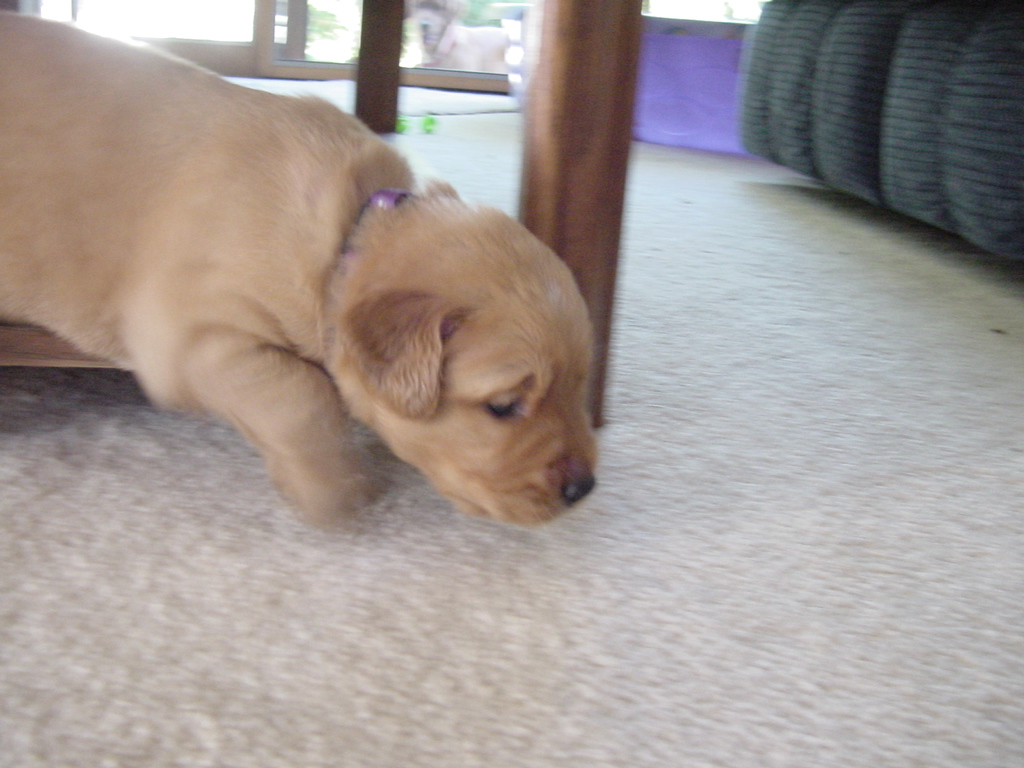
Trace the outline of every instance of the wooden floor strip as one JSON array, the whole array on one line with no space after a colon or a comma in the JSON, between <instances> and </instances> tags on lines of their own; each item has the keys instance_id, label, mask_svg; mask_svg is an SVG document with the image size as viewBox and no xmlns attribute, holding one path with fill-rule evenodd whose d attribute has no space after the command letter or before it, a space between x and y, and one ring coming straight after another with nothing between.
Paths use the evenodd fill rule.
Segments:
<instances>
[{"instance_id":1,"label":"wooden floor strip","mask_svg":"<svg viewBox=\"0 0 1024 768\"><path fill-rule=\"evenodd\" d=\"M117 367L109 362L83 353L69 343L46 330L35 326L0 323L0 366L80 367Z\"/></svg>"}]
</instances>

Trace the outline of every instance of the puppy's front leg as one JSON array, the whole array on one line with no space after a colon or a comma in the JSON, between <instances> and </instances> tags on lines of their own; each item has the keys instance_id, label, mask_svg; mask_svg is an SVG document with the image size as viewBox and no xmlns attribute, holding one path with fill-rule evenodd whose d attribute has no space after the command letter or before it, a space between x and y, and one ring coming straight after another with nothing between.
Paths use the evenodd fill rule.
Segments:
<instances>
[{"instance_id":1,"label":"puppy's front leg","mask_svg":"<svg viewBox=\"0 0 1024 768\"><path fill-rule=\"evenodd\" d=\"M178 403L223 417L233 424L257 447L279 489L309 523L323 527L337 522L370 500L370 485L362 458L349 433L348 418L336 387L323 369L286 350L249 335L226 329L207 329L191 339L179 369ZM145 371L139 370L141 379L146 383Z\"/></svg>"}]
</instances>

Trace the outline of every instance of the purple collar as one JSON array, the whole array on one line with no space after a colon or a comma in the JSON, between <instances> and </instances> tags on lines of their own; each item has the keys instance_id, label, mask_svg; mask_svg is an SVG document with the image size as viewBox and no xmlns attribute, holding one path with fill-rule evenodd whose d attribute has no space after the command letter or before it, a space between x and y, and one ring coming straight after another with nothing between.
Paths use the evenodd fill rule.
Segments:
<instances>
[{"instance_id":1,"label":"purple collar","mask_svg":"<svg viewBox=\"0 0 1024 768\"><path fill-rule=\"evenodd\" d=\"M391 209L396 207L407 199L413 196L412 192L406 190L391 188L385 188L373 193L363 207L364 212L368 208L376 208Z\"/></svg>"},{"instance_id":2,"label":"purple collar","mask_svg":"<svg viewBox=\"0 0 1024 768\"><path fill-rule=\"evenodd\" d=\"M349 243L355 230L359 225L367 211L371 209L395 209L404 201L415 196L411 191L394 188L386 188L374 192L362 206L357 216L351 231L342 249L342 253L350 253Z\"/></svg>"}]
</instances>

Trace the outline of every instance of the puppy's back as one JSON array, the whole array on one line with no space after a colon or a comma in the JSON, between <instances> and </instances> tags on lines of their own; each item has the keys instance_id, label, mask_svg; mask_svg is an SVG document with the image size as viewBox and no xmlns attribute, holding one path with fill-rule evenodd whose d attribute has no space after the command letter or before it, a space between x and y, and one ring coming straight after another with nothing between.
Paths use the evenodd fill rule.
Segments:
<instances>
[{"instance_id":1,"label":"puppy's back","mask_svg":"<svg viewBox=\"0 0 1024 768\"><path fill-rule=\"evenodd\" d=\"M0 271L0 316L60 327L62 313L73 312L97 327L111 303L114 278L121 273L155 190L166 185L181 163L190 143L200 141L217 112L213 95L221 83L215 76L185 63L53 23L14 14L0 13ZM207 93L212 97L196 99L185 95Z\"/></svg>"},{"instance_id":2,"label":"puppy's back","mask_svg":"<svg viewBox=\"0 0 1024 768\"><path fill-rule=\"evenodd\" d=\"M229 248L224 233L252 233L265 220L300 220L288 207L312 198L326 201L334 217L342 217L355 200L333 203L353 162L380 144L362 124L325 102L281 96L242 87L176 58L89 34L62 24L0 12L0 318L47 326L93 354L129 365L118 331L126 293L134 289L135 276L188 267L189 260L207 268L213 259L255 258L257 248ZM308 177L315 174L332 194L314 193ZM293 264L296 254L281 249L281 257L292 256L292 267L314 271L324 265ZM391 160L392 176L405 180L404 164ZM324 221L323 228L334 238L338 224Z\"/></svg>"}]
</instances>

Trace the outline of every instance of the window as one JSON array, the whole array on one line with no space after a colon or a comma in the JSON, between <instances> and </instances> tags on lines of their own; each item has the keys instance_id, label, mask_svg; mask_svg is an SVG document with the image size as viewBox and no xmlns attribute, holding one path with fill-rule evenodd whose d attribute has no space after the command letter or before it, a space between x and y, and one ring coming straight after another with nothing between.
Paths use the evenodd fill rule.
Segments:
<instances>
[{"instance_id":1,"label":"window","mask_svg":"<svg viewBox=\"0 0 1024 768\"><path fill-rule=\"evenodd\" d=\"M105 36L142 38L226 75L304 79L339 79L352 77L358 50L362 9L361 0L119 0L34 0L36 8L46 18L68 21L75 17L77 25ZM519 81L531 25L527 23L535 0L408 0L402 61L404 84L504 93ZM643 12L656 17L718 21L755 22L765 0L643 0Z\"/></svg>"}]
</instances>

